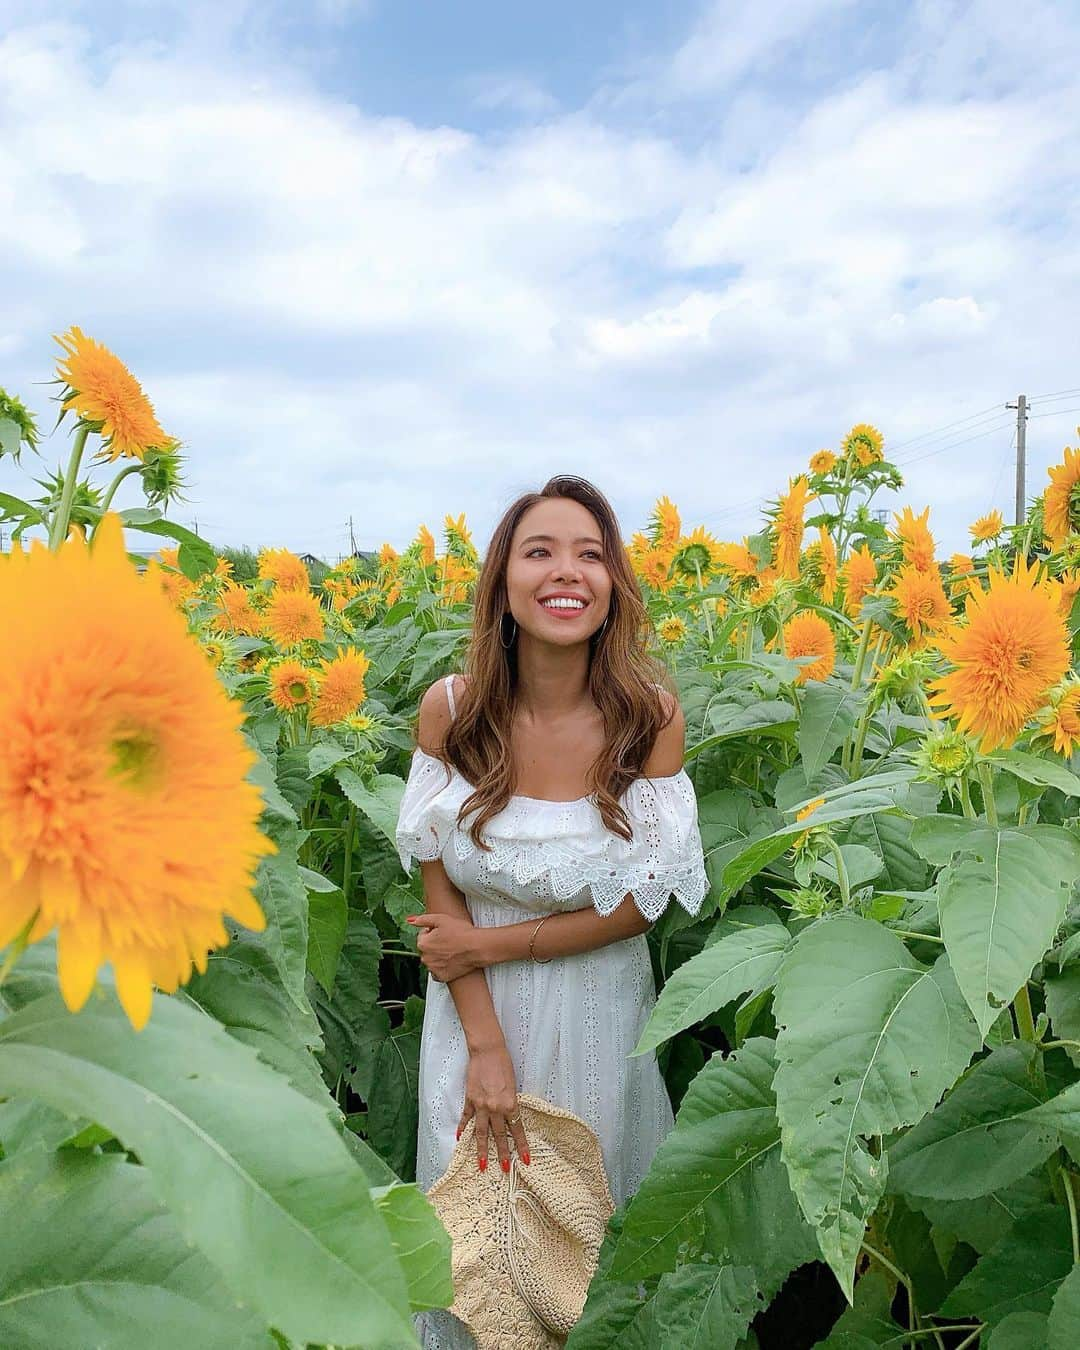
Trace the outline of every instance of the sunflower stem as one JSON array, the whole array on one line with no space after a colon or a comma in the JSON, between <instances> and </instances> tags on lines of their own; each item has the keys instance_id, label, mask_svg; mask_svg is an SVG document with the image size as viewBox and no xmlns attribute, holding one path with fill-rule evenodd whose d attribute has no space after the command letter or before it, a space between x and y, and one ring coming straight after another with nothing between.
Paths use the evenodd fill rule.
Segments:
<instances>
[{"instance_id":1,"label":"sunflower stem","mask_svg":"<svg viewBox=\"0 0 1080 1350\"><path fill-rule=\"evenodd\" d=\"M968 776L966 771L960 776L960 798L964 817L971 820L978 819L971 800Z\"/></svg>"},{"instance_id":2,"label":"sunflower stem","mask_svg":"<svg viewBox=\"0 0 1080 1350\"><path fill-rule=\"evenodd\" d=\"M61 499L51 524L49 535L49 548L55 550L66 538L77 481L78 472L87 437L90 433L90 427L82 423L76 433L71 456L64 481Z\"/></svg>"},{"instance_id":3,"label":"sunflower stem","mask_svg":"<svg viewBox=\"0 0 1080 1350\"><path fill-rule=\"evenodd\" d=\"M356 821L356 806L350 801L348 809L345 838L342 891L348 909L352 870L352 859Z\"/></svg>"},{"instance_id":4,"label":"sunflower stem","mask_svg":"<svg viewBox=\"0 0 1080 1350\"><path fill-rule=\"evenodd\" d=\"M709 642L710 652L712 648L714 640L714 636L712 624L708 606L705 602L704 596L702 598L702 610L704 615ZM699 592L703 591L703 583L699 564L697 560L693 559L698 584Z\"/></svg>"},{"instance_id":5,"label":"sunflower stem","mask_svg":"<svg viewBox=\"0 0 1080 1350\"><path fill-rule=\"evenodd\" d=\"M981 759L977 766L977 771L984 801L984 808L989 825L995 830L999 828L999 820L993 788L991 767L987 761Z\"/></svg>"},{"instance_id":6,"label":"sunflower stem","mask_svg":"<svg viewBox=\"0 0 1080 1350\"><path fill-rule=\"evenodd\" d=\"M842 904L847 909L850 904L850 884L845 862L839 846L830 834L825 834L823 840L833 857L837 872Z\"/></svg>"},{"instance_id":7,"label":"sunflower stem","mask_svg":"<svg viewBox=\"0 0 1080 1350\"><path fill-rule=\"evenodd\" d=\"M1014 999L1014 1007L1021 1038L1033 1044L1037 1042L1033 1015L1028 988L1026 982L1017 993Z\"/></svg>"},{"instance_id":8,"label":"sunflower stem","mask_svg":"<svg viewBox=\"0 0 1080 1350\"><path fill-rule=\"evenodd\" d=\"M140 461L125 467L118 473L109 486L100 508L102 517L108 511L119 484L128 476L140 472L143 466Z\"/></svg>"},{"instance_id":9,"label":"sunflower stem","mask_svg":"<svg viewBox=\"0 0 1080 1350\"><path fill-rule=\"evenodd\" d=\"M35 912L9 945L3 961L0 965L0 987L2 987L7 977L27 947L30 932L37 918L37 910Z\"/></svg>"},{"instance_id":10,"label":"sunflower stem","mask_svg":"<svg viewBox=\"0 0 1080 1350\"><path fill-rule=\"evenodd\" d=\"M854 690L858 689L861 683L870 641L872 623L869 619L864 622L850 688Z\"/></svg>"}]
</instances>

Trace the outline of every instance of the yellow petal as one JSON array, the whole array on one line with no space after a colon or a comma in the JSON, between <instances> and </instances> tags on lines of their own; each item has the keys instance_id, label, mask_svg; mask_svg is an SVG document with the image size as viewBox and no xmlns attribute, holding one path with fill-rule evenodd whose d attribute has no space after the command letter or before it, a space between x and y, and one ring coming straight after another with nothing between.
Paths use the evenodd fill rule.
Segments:
<instances>
[{"instance_id":1,"label":"yellow petal","mask_svg":"<svg viewBox=\"0 0 1080 1350\"><path fill-rule=\"evenodd\" d=\"M138 957L133 955L114 960L117 993L125 1013L136 1031L141 1030L146 1024L151 1013L153 989L145 963Z\"/></svg>"},{"instance_id":2,"label":"yellow petal","mask_svg":"<svg viewBox=\"0 0 1080 1350\"><path fill-rule=\"evenodd\" d=\"M226 906L228 913L239 923L256 932L263 931L266 925L266 920L264 914L252 895L244 893L238 893Z\"/></svg>"},{"instance_id":3,"label":"yellow petal","mask_svg":"<svg viewBox=\"0 0 1080 1350\"><path fill-rule=\"evenodd\" d=\"M57 961L60 992L68 1009L75 1013L82 1008L94 986L100 961L100 931L93 923L84 923L77 928L71 925L62 926L59 932Z\"/></svg>"}]
</instances>

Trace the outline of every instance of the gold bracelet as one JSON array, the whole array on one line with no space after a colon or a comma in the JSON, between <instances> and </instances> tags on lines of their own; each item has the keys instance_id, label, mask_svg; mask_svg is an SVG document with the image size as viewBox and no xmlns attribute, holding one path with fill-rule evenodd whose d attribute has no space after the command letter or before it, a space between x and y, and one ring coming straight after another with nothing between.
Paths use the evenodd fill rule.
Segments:
<instances>
[{"instance_id":1,"label":"gold bracelet","mask_svg":"<svg viewBox=\"0 0 1080 1350\"><path fill-rule=\"evenodd\" d=\"M552 914L547 914L537 924L533 930L529 944L529 954L533 961L540 964L548 963L553 958L548 958L540 959L535 957L534 944L536 935L542 925L548 918L552 917Z\"/></svg>"}]
</instances>

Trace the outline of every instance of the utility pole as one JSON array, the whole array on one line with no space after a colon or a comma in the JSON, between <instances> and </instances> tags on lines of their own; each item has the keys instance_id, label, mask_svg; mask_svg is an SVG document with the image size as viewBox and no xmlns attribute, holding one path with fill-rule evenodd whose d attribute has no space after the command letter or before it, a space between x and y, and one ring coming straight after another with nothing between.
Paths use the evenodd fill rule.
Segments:
<instances>
[{"instance_id":1,"label":"utility pole","mask_svg":"<svg viewBox=\"0 0 1080 1350\"><path fill-rule=\"evenodd\" d=\"M1023 522L1026 512L1026 488L1025 483L1026 461L1026 423L1028 415L1026 394L1019 394L1016 403L1007 403L1006 408L1017 410L1014 524L1018 525Z\"/></svg>"},{"instance_id":2,"label":"utility pole","mask_svg":"<svg viewBox=\"0 0 1080 1350\"><path fill-rule=\"evenodd\" d=\"M353 518L351 514L348 521L351 550L354 556L357 552L357 547L354 533Z\"/></svg>"}]
</instances>

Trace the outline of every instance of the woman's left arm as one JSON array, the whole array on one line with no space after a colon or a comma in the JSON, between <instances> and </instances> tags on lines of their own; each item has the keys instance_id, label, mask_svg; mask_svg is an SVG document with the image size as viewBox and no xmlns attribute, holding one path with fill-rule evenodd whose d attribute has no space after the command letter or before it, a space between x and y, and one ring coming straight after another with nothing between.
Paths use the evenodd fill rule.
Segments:
<instances>
[{"instance_id":1,"label":"woman's left arm","mask_svg":"<svg viewBox=\"0 0 1080 1350\"><path fill-rule=\"evenodd\" d=\"M537 932L538 917L510 925L475 927L439 914L416 915L408 921L429 931L417 940L421 958L436 979L451 979L463 968L472 969L530 957L540 961L589 951L645 933L653 924L643 916L629 893L609 916L601 916L592 906L548 916ZM677 699L665 693L668 711L674 705L671 719L659 733L642 772L645 777L669 777L682 770L685 751L685 718ZM529 946L535 932L532 951Z\"/></svg>"}]
</instances>

